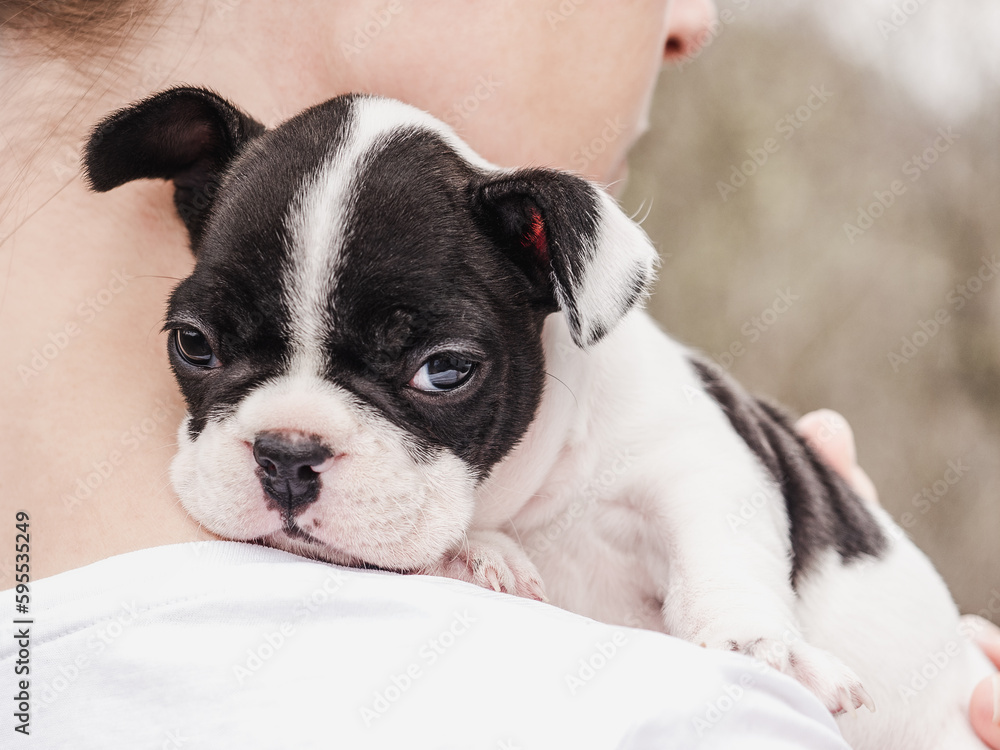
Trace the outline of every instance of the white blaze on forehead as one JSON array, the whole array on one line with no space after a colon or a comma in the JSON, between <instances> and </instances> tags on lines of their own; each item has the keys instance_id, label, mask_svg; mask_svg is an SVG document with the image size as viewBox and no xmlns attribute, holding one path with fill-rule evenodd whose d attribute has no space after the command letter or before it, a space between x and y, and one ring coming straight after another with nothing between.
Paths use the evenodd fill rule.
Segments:
<instances>
[{"instance_id":1,"label":"white blaze on forehead","mask_svg":"<svg viewBox=\"0 0 1000 750\"><path fill-rule=\"evenodd\" d=\"M292 369L320 375L325 365L324 341L331 326L329 317L330 301L339 271L350 217L368 165L398 134L415 130L434 132L473 167L488 171L497 169L476 154L446 125L427 113L394 100L362 97L352 103L345 137L315 173L306 179L289 208L285 221L290 240L289 261L283 281L289 312L292 341Z\"/></svg>"}]
</instances>

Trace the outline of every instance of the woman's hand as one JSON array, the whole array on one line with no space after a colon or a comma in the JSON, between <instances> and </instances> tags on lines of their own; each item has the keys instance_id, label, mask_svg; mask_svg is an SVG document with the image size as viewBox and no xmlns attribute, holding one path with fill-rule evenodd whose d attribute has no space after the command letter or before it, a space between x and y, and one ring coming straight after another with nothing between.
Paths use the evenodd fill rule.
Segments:
<instances>
[{"instance_id":1,"label":"woman's hand","mask_svg":"<svg viewBox=\"0 0 1000 750\"><path fill-rule=\"evenodd\" d=\"M871 480L858 464L852 430L844 417L838 413L830 410L819 410L806 415L799 420L797 428L819 454L850 483L854 490L865 500L878 504L877 492ZM1000 673L979 682L974 691L970 706L970 720L979 737L993 750L1000 750ZM1000 669L1000 628L984 619L967 615L966 621L975 621L976 642L993 662Z\"/></svg>"},{"instance_id":2,"label":"woman's hand","mask_svg":"<svg viewBox=\"0 0 1000 750\"><path fill-rule=\"evenodd\" d=\"M851 486L858 495L871 503L878 504L877 492L871 480L858 464L853 433L846 419L840 413L827 409L821 409L805 415L797 422L797 428L810 444Z\"/></svg>"},{"instance_id":3,"label":"woman's hand","mask_svg":"<svg viewBox=\"0 0 1000 750\"><path fill-rule=\"evenodd\" d=\"M992 750L1000 750L1000 673L978 683L973 694L970 707L970 716L975 731ZM962 618L972 626L977 643L996 666L1000 669L1000 628L985 619L971 615Z\"/></svg>"}]
</instances>

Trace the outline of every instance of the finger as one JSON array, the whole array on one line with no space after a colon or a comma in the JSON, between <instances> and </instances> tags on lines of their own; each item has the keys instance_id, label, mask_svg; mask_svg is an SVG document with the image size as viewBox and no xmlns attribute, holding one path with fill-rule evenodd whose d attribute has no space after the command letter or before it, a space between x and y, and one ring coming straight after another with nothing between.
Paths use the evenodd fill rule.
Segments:
<instances>
[{"instance_id":1,"label":"finger","mask_svg":"<svg viewBox=\"0 0 1000 750\"><path fill-rule=\"evenodd\" d=\"M877 491L868 475L858 466L853 432L847 420L840 413L827 409L821 409L805 415L797 423L797 428L813 449L836 471L847 481L859 496L874 504L878 503Z\"/></svg>"},{"instance_id":2,"label":"finger","mask_svg":"<svg viewBox=\"0 0 1000 750\"><path fill-rule=\"evenodd\" d=\"M855 466L850 474L847 478L848 483L858 496L864 500L874 505L880 505L877 491L874 484L865 471L858 466Z\"/></svg>"},{"instance_id":3,"label":"finger","mask_svg":"<svg viewBox=\"0 0 1000 750\"><path fill-rule=\"evenodd\" d=\"M970 704L970 720L976 732L987 745L994 750L1000 750L1000 673L979 683L974 690ZM1000 628L984 618L974 615L967 615L962 618L964 628L971 634L972 639L995 664L1000 668Z\"/></svg>"},{"instance_id":4,"label":"finger","mask_svg":"<svg viewBox=\"0 0 1000 750\"><path fill-rule=\"evenodd\" d=\"M840 413L827 409L821 409L807 414L797 421L797 428L815 450L839 473L846 477L857 463L853 433L847 420Z\"/></svg>"},{"instance_id":5,"label":"finger","mask_svg":"<svg viewBox=\"0 0 1000 750\"><path fill-rule=\"evenodd\" d=\"M982 740L993 750L1000 750L1000 673L979 683L974 690L970 707L970 717L973 727Z\"/></svg>"}]
</instances>

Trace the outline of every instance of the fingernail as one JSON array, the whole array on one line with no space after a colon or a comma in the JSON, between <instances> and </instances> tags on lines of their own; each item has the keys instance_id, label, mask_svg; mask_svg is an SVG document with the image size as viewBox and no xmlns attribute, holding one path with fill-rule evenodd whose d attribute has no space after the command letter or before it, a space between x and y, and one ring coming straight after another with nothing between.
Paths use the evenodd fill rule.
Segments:
<instances>
[{"instance_id":1,"label":"fingernail","mask_svg":"<svg viewBox=\"0 0 1000 750\"><path fill-rule=\"evenodd\" d=\"M851 463L856 462L856 456L853 435L850 425L846 418L840 413L830 409L822 409L817 412L822 429L821 438L824 442L836 439L844 441Z\"/></svg>"}]
</instances>

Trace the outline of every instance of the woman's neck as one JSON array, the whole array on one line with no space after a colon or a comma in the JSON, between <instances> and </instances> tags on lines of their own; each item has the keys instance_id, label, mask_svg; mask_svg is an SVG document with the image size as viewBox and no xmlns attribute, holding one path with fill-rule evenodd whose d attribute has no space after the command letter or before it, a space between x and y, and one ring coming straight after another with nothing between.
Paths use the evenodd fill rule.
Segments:
<instances>
[{"instance_id":1,"label":"woman's neck","mask_svg":"<svg viewBox=\"0 0 1000 750\"><path fill-rule=\"evenodd\" d=\"M27 510L31 518L32 577L42 577L135 549L209 537L183 512L170 488L168 470L184 408L167 364L161 327L167 294L193 267L185 230L173 208L171 184L157 182L133 183L105 195L89 191L79 172L80 149L95 122L114 109L165 86L186 80L218 88L266 121L281 119L276 102L295 108L338 93L335 80L321 93L322 69L298 75L298 89L279 66L269 71L249 71L235 47L255 43L264 59L277 59L254 28L267 20L245 13L226 19L209 9L195 36L177 33L193 19L166 18L171 38L188 40L169 49L157 43L156 31L139 54L123 52L112 68L83 75L63 62L37 63L22 57L8 60L0 70L0 88L7 103L0 129L6 139L0 173L4 187L0 215L0 512L11 529L16 510ZM0 589L14 585L13 531L0 554ZM299 62L311 36L304 29L296 50Z\"/></svg>"}]
</instances>

